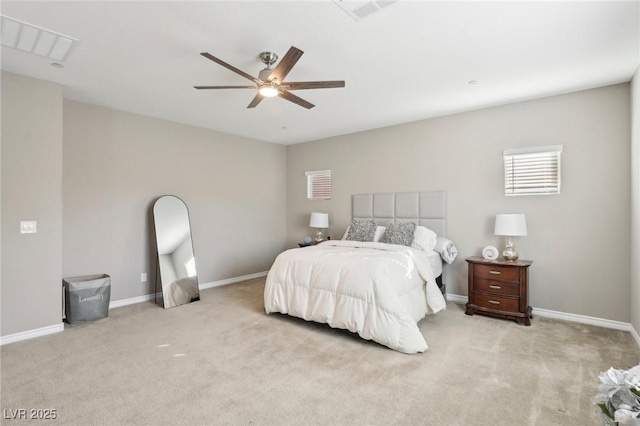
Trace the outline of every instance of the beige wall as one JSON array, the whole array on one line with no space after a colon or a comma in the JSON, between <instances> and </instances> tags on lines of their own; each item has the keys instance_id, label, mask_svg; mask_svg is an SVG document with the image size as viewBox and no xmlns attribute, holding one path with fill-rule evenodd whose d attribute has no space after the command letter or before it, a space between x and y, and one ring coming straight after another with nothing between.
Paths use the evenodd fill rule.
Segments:
<instances>
[{"instance_id":1,"label":"beige wall","mask_svg":"<svg viewBox=\"0 0 640 426\"><path fill-rule=\"evenodd\" d=\"M8 73L2 71L1 80L2 97L1 166L1 243L2 247L1 306L1 332L2 336L61 324L62 232L62 88L57 85ZM37 234L20 234L20 223L24 220L37 220Z\"/></svg>"},{"instance_id":2,"label":"beige wall","mask_svg":"<svg viewBox=\"0 0 640 426\"><path fill-rule=\"evenodd\" d=\"M631 182L631 202L632 206L631 211L632 228L631 237L631 324L639 335L640 333L640 68L638 68L632 81L631 88L631 103L632 137L631 160L632 175Z\"/></svg>"},{"instance_id":3,"label":"beige wall","mask_svg":"<svg viewBox=\"0 0 640 426\"><path fill-rule=\"evenodd\" d=\"M502 248L504 242L492 234L495 213L526 213L529 235L516 240L523 259L534 260L530 273L530 302L533 307L628 322L630 318L629 294L630 260L628 255L630 244L630 168L629 164L630 118L629 83L608 87L469 112L287 147L287 245L292 246L313 231L308 228L309 213L313 211L329 212L331 225L330 235L338 239L347 227L350 217L350 196L355 193L433 190L446 190L448 194L449 234L460 250L459 258L448 268L446 279L449 293L467 295L467 273L465 257L480 254L482 247L490 244ZM503 192L502 149L564 144L562 163L562 190L561 195L506 197ZM332 169L333 196L331 201L307 201L304 171Z\"/></svg>"},{"instance_id":4,"label":"beige wall","mask_svg":"<svg viewBox=\"0 0 640 426\"><path fill-rule=\"evenodd\" d=\"M450 293L466 295L466 256L477 254L485 244L503 245L491 232L495 212L526 212L530 235L517 240L522 256L535 262L531 270L531 302L534 307L630 322L640 331L640 275L639 252L640 156L637 108L639 101L638 71L631 88L626 84L514 104L285 147L71 101L63 101L61 86L2 72L1 239L1 279L2 336L59 324L61 306L60 277L105 272L112 276L112 301L151 294L153 278L149 210L157 195L174 194L184 198L190 209L199 274L202 283L268 270L276 254L311 234L307 217L312 210L331 213L331 235L338 239L348 224L352 193L428 190L446 190L449 195L449 233L461 250L460 258L447 269ZM502 193L502 149L549 144L563 144L563 190L559 196L505 197ZM334 199L320 202L306 201L304 170L332 169ZM38 220L38 235L19 235L19 220ZM149 272L149 283L140 283L140 272ZM631 249L631 257L619 255Z\"/></svg>"},{"instance_id":5,"label":"beige wall","mask_svg":"<svg viewBox=\"0 0 640 426\"><path fill-rule=\"evenodd\" d=\"M151 257L156 256L151 242L149 210L158 196L170 194L182 198L189 208L196 261L200 284L269 270L275 256L284 248L286 191L286 147L77 102L64 101L64 153L63 208L64 214L63 271L66 276L105 273L112 277L112 300L120 300L152 293L155 273ZM139 276L148 271L150 282L142 283Z\"/></svg>"}]
</instances>

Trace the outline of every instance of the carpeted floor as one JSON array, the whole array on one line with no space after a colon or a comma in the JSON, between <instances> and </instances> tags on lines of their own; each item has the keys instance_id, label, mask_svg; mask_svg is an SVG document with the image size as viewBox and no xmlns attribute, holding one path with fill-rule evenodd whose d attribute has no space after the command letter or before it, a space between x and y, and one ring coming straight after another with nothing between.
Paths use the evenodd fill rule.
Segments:
<instances>
[{"instance_id":1,"label":"carpeted floor","mask_svg":"<svg viewBox=\"0 0 640 426\"><path fill-rule=\"evenodd\" d=\"M121 425L128 424L169 425L241 424L296 425L348 425L357 424L437 425L598 425L592 401L597 392L597 375L610 367L628 368L640 362L640 351L629 333L568 322L534 318L531 328L519 326L514 322L464 314L463 306L449 303L448 310L423 320L419 325L431 349L417 355L402 354L343 331L278 314L264 315L262 297L264 278L203 291L199 302L164 310L149 302L110 310L109 318L77 326L67 326L65 332L1 347L1 389L2 425ZM21 408L29 418L33 410L55 410L56 420L10 419Z\"/></svg>"}]
</instances>

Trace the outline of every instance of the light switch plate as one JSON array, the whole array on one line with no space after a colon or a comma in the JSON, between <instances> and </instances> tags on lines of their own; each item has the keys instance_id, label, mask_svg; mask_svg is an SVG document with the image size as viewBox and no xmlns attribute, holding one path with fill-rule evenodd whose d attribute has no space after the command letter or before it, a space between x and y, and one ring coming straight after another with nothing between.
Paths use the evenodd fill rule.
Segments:
<instances>
[{"instance_id":1,"label":"light switch plate","mask_svg":"<svg viewBox=\"0 0 640 426\"><path fill-rule=\"evenodd\" d=\"M141 273L141 282L147 282L147 273Z\"/></svg>"},{"instance_id":2,"label":"light switch plate","mask_svg":"<svg viewBox=\"0 0 640 426\"><path fill-rule=\"evenodd\" d=\"M20 224L20 231L22 234L31 233L37 233L37 221L21 221Z\"/></svg>"}]
</instances>

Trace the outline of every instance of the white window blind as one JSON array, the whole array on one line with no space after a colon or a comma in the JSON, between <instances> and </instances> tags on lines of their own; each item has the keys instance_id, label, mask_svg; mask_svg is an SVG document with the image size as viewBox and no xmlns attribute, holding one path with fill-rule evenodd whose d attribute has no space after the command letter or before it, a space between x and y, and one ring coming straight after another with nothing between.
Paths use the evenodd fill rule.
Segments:
<instances>
[{"instance_id":1,"label":"white window blind","mask_svg":"<svg viewBox=\"0 0 640 426\"><path fill-rule=\"evenodd\" d=\"M331 199L331 170L322 170L320 171L309 171L305 172L307 179L307 198L310 200L327 200Z\"/></svg>"},{"instance_id":2,"label":"white window blind","mask_svg":"<svg viewBox=\"0 0 640 426\"><path fill-rule=\"evenodd\" d=\"M561 161L562 145L508 150L503 151L505 180L505 196L542 194L559 194L561 179Z\"/></svg>"}]
</instances>

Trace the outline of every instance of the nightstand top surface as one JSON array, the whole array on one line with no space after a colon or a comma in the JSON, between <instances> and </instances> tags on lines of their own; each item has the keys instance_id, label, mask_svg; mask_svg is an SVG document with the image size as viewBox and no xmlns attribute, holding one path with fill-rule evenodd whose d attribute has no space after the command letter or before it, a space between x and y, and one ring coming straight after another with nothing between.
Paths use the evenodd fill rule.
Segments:
<instances>
[{"instance_id":1,"label":"nightstand top surface","mask_svg":"<svg viewBox=\"0 0 640 426\"><path fill-rule=\"evenodd\" d=\"M510 266L527 267L531 265L534 261L519 259L515 261L508 261L503 259L489 260L483 258L479 256L472 256L465 259L467 262L472 263L487 264L491 265Z\"/></svg>"}]
</instances>

